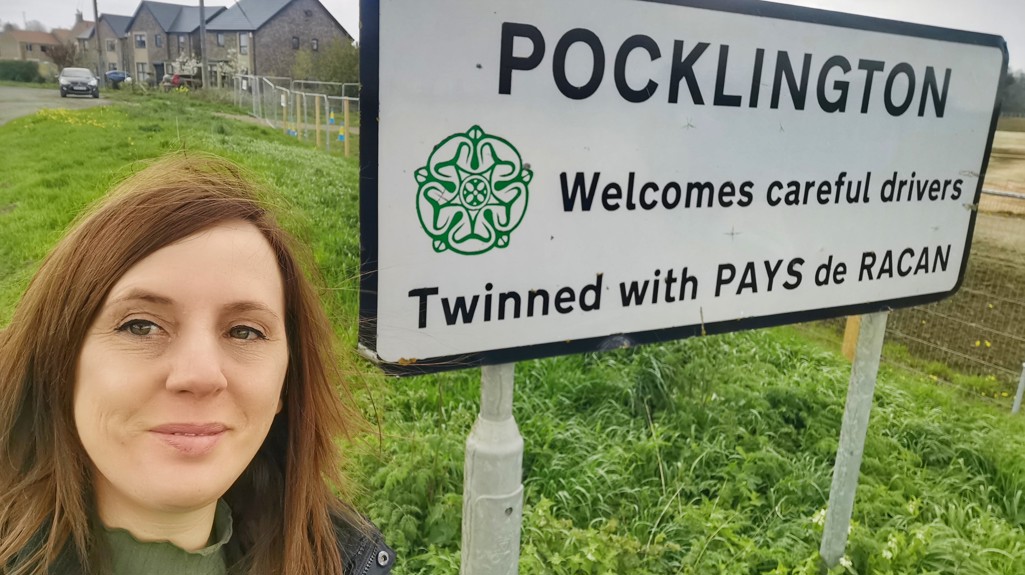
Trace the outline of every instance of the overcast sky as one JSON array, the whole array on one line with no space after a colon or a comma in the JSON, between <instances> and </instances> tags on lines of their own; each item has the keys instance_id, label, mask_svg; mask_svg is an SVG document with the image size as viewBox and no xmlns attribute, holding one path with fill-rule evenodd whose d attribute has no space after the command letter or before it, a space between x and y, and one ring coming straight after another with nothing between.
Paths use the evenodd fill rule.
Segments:
<instances>
[{"instance_id":1,"label":"overcast sky","mask_svg":"<svg viewBox=\"0 0 1025 575\"><path fill-rule=\"evenodd\" d=\"M926 24L1002 35L1007 40L1011 68L1025 71L1025 0L785 0L786 3ZM0 0L0 21L12 21L20 24L25 20L38 20L48 27L70 27L74 22L74 11L80 8L91 21L93 12L91 0ZM350 33L358 37L358 0L322 0L323 4ZM100 13L131 15L138 4L138 0L97 0ZM232 0L206 0L210 5L231 5ZM170 0L177 3L198 5L198 1Z\"/></svg>"}]
</instances>

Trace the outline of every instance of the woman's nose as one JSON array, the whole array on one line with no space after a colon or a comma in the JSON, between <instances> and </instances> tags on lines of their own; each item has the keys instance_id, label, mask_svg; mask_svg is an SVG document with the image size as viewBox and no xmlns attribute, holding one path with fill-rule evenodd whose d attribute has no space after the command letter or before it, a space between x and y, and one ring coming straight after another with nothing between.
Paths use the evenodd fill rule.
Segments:
<instances>
[{"instance_id":1,"label":"woman's nose","mask_svg":"<svg viewBox=\"0 0 1025 575\"><path fill-rule=\"evenodd\" d=\"M216 336L198 334L183 335L173 344L172 351L171 366L166 383L167 390L178 393L190 393L200 397L218 393L227 387L227 381L223 371L223 354Z\"/></svg>"}]
</instances>

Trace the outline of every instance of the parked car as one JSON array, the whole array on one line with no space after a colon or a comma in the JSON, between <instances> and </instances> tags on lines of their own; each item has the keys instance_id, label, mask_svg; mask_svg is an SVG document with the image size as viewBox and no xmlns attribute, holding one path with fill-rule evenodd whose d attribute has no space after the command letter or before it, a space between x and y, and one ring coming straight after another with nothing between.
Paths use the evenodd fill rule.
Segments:
<instances>
[{"instance_id":1,"label":"parked car","mask_svg":"<svg viewBox=\"0 0 1025 575\"><path fill-rule=\"evenodd\" d=\"M79 95L90 95L94 98L99 98L99 94L98 79L93 75L91 71L85 68L75 68L70 67L62 69L58 78L60 93L61 97L65 97L70 94Z\"/></svg>"},{"instance_id":2,"label":"parked car","mask_svg":"<svg viewBox=\"0 0 1025 575\"><path fill-rule=\"evenodd\" d=\"M126 71L118 70L111 70L104 73L108 83L109 81L114 89L119 89L121 83L126 83L131 84L132 80L131 76Z\"/></svg>"}]
</instances>

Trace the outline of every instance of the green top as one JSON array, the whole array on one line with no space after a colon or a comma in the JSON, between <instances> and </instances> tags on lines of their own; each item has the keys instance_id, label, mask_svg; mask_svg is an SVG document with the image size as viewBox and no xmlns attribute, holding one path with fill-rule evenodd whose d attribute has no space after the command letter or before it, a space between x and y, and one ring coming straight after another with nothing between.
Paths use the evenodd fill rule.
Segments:
<instances>
[{"instance_id":1,"label":"green top","mask_svg":"<svg viewBox=\"0 0 1025 575\"><path fill-rule=\"evenodd\" d=\"M223 547L231 539L233 528L231 510L224 501L219 500L216 507L211 545L193 552L186 551L169 542L140 542L126 530L105 528L103 530L111 551L112 575L226 575L226 566Z\"/></svg>"}]
</instances>

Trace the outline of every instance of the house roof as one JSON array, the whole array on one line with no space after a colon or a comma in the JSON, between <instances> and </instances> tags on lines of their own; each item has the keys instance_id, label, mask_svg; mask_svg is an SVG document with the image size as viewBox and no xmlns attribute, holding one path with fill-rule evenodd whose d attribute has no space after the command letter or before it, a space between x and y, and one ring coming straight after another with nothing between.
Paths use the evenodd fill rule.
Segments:
<instances>
[{"instance_id":1,"label":"house roof","mask_svg":"<svg viewBox=\"0 0 1025 575\"><path fill-rule=\"evenodd\" d=\"M107 22L119 38L123 38L127 36L128 28L132 20L132 16L105 14L100 16L100 19Z\"/></svg>"},{"instance_id":2,"label":"house roof","mask_svg":"<svg viewBox=\"0 0 1025 575\"><path fill-rule=\"evenodd\" d=\"M78 38L83 38L83 34L90 31L94 28L94 21L80 20L75 22L75 24L71 29L71 36Z\"/></svg>"},{"instance_id":3,"label":"house roof","mask_svg":"<svg viewBox=\"0 0 1025 575\"><path fill-rule=\"evenodd\" d=\"M56 45L60 43L54 35L46 32L28 31L13 30L9 33L19 42L37 44Z\"/></svg>"},{"instance_id":4,"label":"house roof","mask_svg":"<svg viewBox=\"0 0 1025 575\"><path fill-rule=\"evenodd\" d=\"M212 20L208 21L207 29L217 31L255 31L259 29L288 5L293 0L239 0ZM333 22L347 34L351 36L337 21L334 17L329 14Z\"/></svg>"},{"instance_id":5,"label":"house roof","mask_svg":"<svg viewBox=\"0 0 1025 575\"><path fill-rule=\"evenodd\" d=\"M200 10L198 6L182 6L176 18L170 28L165 29L169 33L182 33L186 34L191 33L198 29L200 25ZM206 20L209 22L226 8L222 6L205 6Z\"/></svg>"},{"instance_id":6,"label":"house roof","mask_svg":"<svg viewBox=\"0 0 1025 575\"><path fill-rule=\"evenodd\" d=\"M126 27L126 32L131 29L136 19L144 7L148 9L155 19L162 30L169 33L190 33L199 27L199 8L195 6L187 6L149 0L142 0ZM224 10L223 6L205 6L208 24L212 17Z\"/></svg>"},{"instance_id":7,"label":"house roof","mask_svg":"<svg viewBox=\"0 0 1025 575\"><path fill-rule=\"evenodd\" d=\"M51 33L57 41L61 43L69 41L73 39L72 33L70 29L60 28L55 28L51 30Z\"/></svg>"},{"instance_id":8,"label":"house roof","mask_svg":"<svg viewBox=\"0 0 1025 575\"><path fill-rule=\"evenodd\" d=\"M254 31L258 29L288 4L292 0L240 0L230 7L223 13L209 23L208 28L212 30L239 31Z\"/></svg>"},{"instance_id":9,"label":"house roof","mask_svg":"<svg viewBox=\"0 0 1025 575\"><path fill-rule=\"evenodd\" d=\"M78 40L86 40L90 39L93 35L95 30L95 26L89 26L77 35Z\"/></svg>"},{"instance_id":10,"label":"house roof","mask_svg":"<svg viewBox=\"0 0 1025 575\"><path fill-rule=\"evenodd\" d=\"M153 16L162 30L167 31L174 22L183 6L178 4L172 4L147 0L141 1L132 18L132 24L145 7Z\"/></svg>"}]
</instances>

